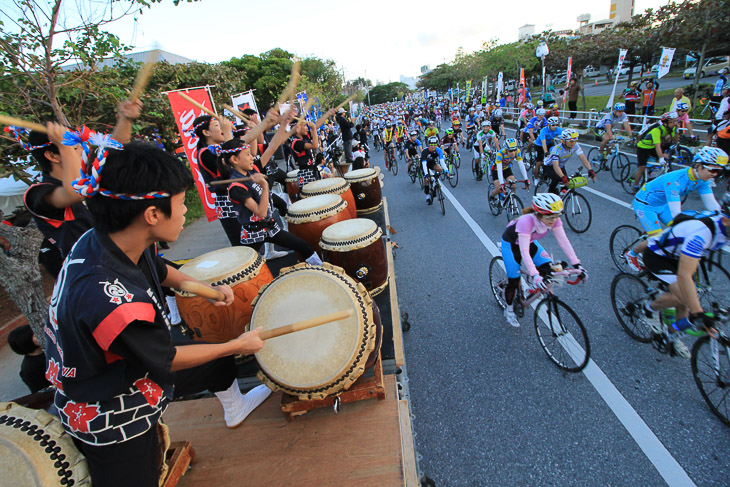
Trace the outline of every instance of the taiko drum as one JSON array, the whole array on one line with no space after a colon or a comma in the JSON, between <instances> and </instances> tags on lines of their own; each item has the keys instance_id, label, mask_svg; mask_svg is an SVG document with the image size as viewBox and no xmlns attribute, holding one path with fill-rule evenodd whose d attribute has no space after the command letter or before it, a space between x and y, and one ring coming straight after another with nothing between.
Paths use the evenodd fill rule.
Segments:
<instances>
[{"instance_id":1,"label":"taiko drum","mask_svg":"<svg viewBox=\"0 0 730 487\"><path fill-rule=\"evenodd\" d=\"M302 187L300 194L301 198L305 198L315 196L326 194L336 194L342 197L348 203L348 208L351 218L357 218L357 210L354 197L349 184L344 178L336 177L332 177L308 183Z\"/></svg>"},{"instance_id":2,"label":"taiko drum","mask_svg":"<svg viewBox=\"0 0 730 487\"><path fill-rule=\"evenodd\" d=\"M320 250L319 243L323 230L333 224L351 218L347 208L347 203L341 196L334 194L325 194L302 199L294 203L288 208L286 218L289 224L289 231L304 240L316 251Z\"/></svg>"}]
</instances>

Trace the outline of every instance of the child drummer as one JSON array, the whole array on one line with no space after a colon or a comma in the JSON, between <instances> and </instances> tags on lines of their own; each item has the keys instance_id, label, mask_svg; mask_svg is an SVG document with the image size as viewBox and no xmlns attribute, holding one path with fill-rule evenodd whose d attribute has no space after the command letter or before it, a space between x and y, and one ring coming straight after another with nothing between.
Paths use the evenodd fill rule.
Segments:
<instances>
[{"instance_id":1,"label":"child drummer","mask_svg":"<svg viewBox=\"0 0 730 487\"><path fill-rule=\"evenodd\" d=\"M107 486L158 486L158 420L173 397L206 390L214 392L223 405L226 425L235 428L271 393L267 387L260 386L242 396L235 379L235 365L232 355L256 353L265 345L256 329L226 343L175 346L171 343L170 325L163 311L161 286L180 287L182 281L193 279L163 262L155 253L153 244L157 241L176 241L185 219L184 192L194 184L188 171L176 158L151 145L135 142L122 146L107 139L97 152L90 153L87 167L95 169L74 183L75 190L88 196L87 205L95 223L93 228L80 237L65 261L54 290L45 331L47 364L46 378L57 387L54 401L63 425L87 459L93 484ZM49 138L63 153L74 149L63 145L64 127L49 123ZM216 287L226 298L215 305L226 306L233 301L232 289L226 285Z\"/></svg>"}]
</instances>

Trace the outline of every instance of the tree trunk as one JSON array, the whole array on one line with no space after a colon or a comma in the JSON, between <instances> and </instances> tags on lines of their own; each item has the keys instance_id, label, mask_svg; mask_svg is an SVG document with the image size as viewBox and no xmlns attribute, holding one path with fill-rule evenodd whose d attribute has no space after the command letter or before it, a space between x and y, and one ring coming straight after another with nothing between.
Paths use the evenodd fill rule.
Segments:
<instances>
[{"instance_id":1,"label":"tree trunk","mask_svg":"<svg viewBox=\"0 0 730 487\"><path fill-rule=\"evenodd\" d=\"M584 75L582 73L580 76L580 81L582 102L582 107L583 107L582 111L586 112L586 103L584 90L585 88L583 83L584 79Z\"/></svg>"},{"instance_id":2,"label":"tree trunk","mask_svg":"<svg viewBox=\"0 0 730 487\"><path fill-rule=\"evenodd\" d=\"M707 46L707 41L704 41L703 43L699 61L698 62L693 83L693 89L692 108L696 107L696 105L698 94L698 87L703 65L704 63Z\"/></svg>"},{"instance_id":3,"label":"tree trunk","mask_svg":"<svg viewBox=\"0 0 730 487\"><path fill-rule=\"evenodd\" d=\"M41 275L38 263L39 250L44 237L33 223L25 227L12 227L0 224L0 237L4 238L10 249L0 253L0 283L13 301L26 317L38 341L43 346L45 342L43 329L45 325L49 307L43 288Z\"/></svg>"}]
</instances>

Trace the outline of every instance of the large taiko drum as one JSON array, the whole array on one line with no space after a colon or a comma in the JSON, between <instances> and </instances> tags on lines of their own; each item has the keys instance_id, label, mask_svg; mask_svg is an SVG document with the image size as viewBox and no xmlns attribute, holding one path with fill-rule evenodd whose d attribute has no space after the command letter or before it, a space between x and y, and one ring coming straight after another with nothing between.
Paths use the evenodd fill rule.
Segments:
<instances>
[{"instance_id":1,"label":"large taiko drum","mask_svg":"<svg viewBox=\"0 0 730 487\"><path fill-rule=\"evenodd\" d=\"M344 310L353 310L353 314L348 318L269 340L256 357L260 366L259 379L273 390L280 390L303 399L321 399L348 389L376 361L382 338L382 327L378 310L368 292L339 268L326 263L321 266L298 265L283 269L278 277L261 291L254 304L251 325L269 330L300 321Z\"/></svg>"},{"instance_id":2,"label":"large taiko drum","mask_svg":"<svg viewBox=\"0 0 730 487\"><path fill-rule=\"evenodd\" d=\"M299 198L300 189L298 179L298 170L288 171L285 181L287 193L292 203L298 200Z\"/></svg>"},{"instance_id":3,"label":"large taiko drum","mask_svg":"<svg viewBox=\"0 0 730 487\"><path fill-rule=\"evenodd\" d=\"M77 449L71 436L67 434L58 418L42 410L29 409L10 402L0 403L0 468L1 476L0 485L29 487L34 486L43 487L69 485L82 487L91 485L86 459Z\"/></svg>"},{"instance_id":4,"label":"large taiko drum","mask_svg":"<svg viewBox=\"0 0 730 487\"><path fill-rule=\"evenodd\" d=\"M333 224L325 229L321 237L320 246L323 250L324 260L336 266L343 268L347 274L365 287L373 296L378 294L384 290L388 282L385 245L382 239L383 232L373 220L361 218L348 220Z\"/></svg>"},{"instance_id":5,"label":"large taiko drum","mask_svg":"<svg viewBox=\"0 0 730 487\"><path fill-rule=\"evenodd\" d=\"M350 184L355 200L358 215L365 215L373 213L379 210L382 206L382 199L381 186L377 170L370 168L365 168L352 171L345 174L345 178Z\"/></svg>"},{"instance_id":6,"label":"large taiko drum","mask_svg":"<svg viewBox=\"0 0 730 487\"><path fill-rule=\"evenodd\" d=\"M305 198L325 194L335 194L339 195L347 202L349 211L351 218L357 218L357 210L354 197L349 184L344 178L336 177L318 180L308 183L302 187L300 194L301 198Z\"/></svg>"},{"instance_id":7,"label":"large taiko drum","mask_svg":"<svg viewBox=\"0 0 730 487\"><path fill-rule=\"evenodd\" d=\"M195 333L195 338L210 342L224 342L237 337L246 330L252 311L252 303L261 288L272 281L273 277L264 260L258 253L249 247L237 246L213 251L191 260L181 267L180 271L207 284L216 285L228 284L233 290L236 300L229 306L215 306L203 298L179 290L175 290L180 315Z\"/></svg>"},{"instance_id":8,"label":"large taiko drum","mask_svg":"<svg viewBox=\"0 0 730 487\"><path fill-rule=\"evenodd\" d=\"M294 203L288 208L286 218L289 225L289 231L304 240L316 251L320 250L319 243L321 235L324 229L333 224L351 218L347 208L347 202L337 194L325 194L302 199Z\"/></svg>"}]
</instances>

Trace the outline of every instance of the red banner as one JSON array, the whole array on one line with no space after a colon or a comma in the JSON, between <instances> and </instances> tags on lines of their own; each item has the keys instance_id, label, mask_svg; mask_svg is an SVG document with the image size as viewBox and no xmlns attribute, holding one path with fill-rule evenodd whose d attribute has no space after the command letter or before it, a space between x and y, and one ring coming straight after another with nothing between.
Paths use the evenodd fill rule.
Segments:
<instances>
[{"instance_id":1,"label":"red banner","mask_svg":"<svg viewBox=\"0 0 730 487\"><path fill-rule=\"evenodd\" d=\"M566 81L565 90L563 98L563 110L565 110L569 96L569 86L572 74L572 57L569 56L567 69L566 74Z\"/></svg>"},{"instance_id":2,"label":"red banner","mask_svg":"<svg viewBox=\"0 0 730 487\"><path fill-rule=\"evenodd\" d=\"M188 131L192 130L193 122L196 117L206 114L201 110L193 106L179 95L177 91L167 93L178 129L185 153L188 159L208 222L217 219L214 195L210 193L204 181L199 168L196 149L199 138L193 133ZM195 88L184 92L190 97L204 106L213 108L208 90L204 88Z\"/></svg>"},{"instance_id":3,"label":"red banner","mask_svg":"<svg viewBox=\"0 0 730 487\"><path fill-rule=\"evenodd\" d=\"M520 68L520 85L518 102L518 106L521 105L526 102L525 83L524 68Z\"/></svg>"}]
</instances>

